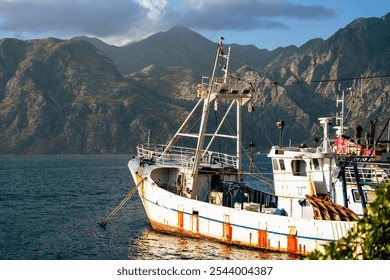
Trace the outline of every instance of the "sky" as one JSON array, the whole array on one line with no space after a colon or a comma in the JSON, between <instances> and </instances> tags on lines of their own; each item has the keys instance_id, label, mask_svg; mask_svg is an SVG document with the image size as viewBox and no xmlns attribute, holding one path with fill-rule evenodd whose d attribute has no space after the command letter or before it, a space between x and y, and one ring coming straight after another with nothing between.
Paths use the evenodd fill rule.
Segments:
<instances>
[{"instance_id":1,"label":"sky","mask_svg":"<svg viewBox=\"0 0 390 280\"><path fill-rule=\"evenodd\" d=\"M50 37L66 39L80 35L99 38L109 44L120 46L143 39L155 33L168 30L174 26L185 26L217 43L219 37L223 35L226 43L236 43L242 45L254 45L259 48L273 49L293 45L300 46L311 39L318 38L326 39L355 19L362 17L381 17L390 12L390 0L181 0L25 0L0 0L0 38L36 39Z\"/></svg>"}]
</instances>

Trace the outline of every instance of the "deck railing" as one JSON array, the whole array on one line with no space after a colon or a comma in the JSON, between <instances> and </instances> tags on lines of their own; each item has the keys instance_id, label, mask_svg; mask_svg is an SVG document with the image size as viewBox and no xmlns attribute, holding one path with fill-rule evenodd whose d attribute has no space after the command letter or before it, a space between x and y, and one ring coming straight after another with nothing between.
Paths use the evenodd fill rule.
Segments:
<instances>
[{"instance_id":1,"label":"deck railing","mask_svg":"<svg viewBox=\"0 0 390 280\"><path fill-rule=\"evenodd\" d=\"M194 161L196 152L196 149L192 148L177 146L171 146L166 152L166 145L156 144L141 144L137 146L137 154L139 158L141 158L165 165L171 165L185 167L189 167L193 166ZM209 151L203 156L201 163L203 164L216 165L220 165L222 168L225 167L237 168L237 157L229 154Z\"/></svg>"},{"instance_id":2,"label":"deck railing","mask_svg":"<svg viewBox=\"0 0 390 280\"><path fill-rule=\"evenodd\" d=\"M371 167L369 166L365 167L361 166L357 168L359 176L360 183L373 184L378 184L383 181L386 180L390 179L390 168L389 166L381 168L382 167ZM345 170L345 175L347 183L356 183L356 178L355 174L354 169L353 167L346 167Z\"/></svg>"},{"instance_id":3,"label":"deck railing","mask_svg":"<svg viewBox=\"0 0 390 280\"><path fill-rule=\"evenodd\" d=\"M231 78L227 77L226 81L224 77L214 77L214 78L203 76L202 79L202 86L203 90L208 90L211 92L213 92L225 94L248 94L250 90L246 88L245 86L243 90L240 90L239 80Z\"/></svg>"}]
</instances>

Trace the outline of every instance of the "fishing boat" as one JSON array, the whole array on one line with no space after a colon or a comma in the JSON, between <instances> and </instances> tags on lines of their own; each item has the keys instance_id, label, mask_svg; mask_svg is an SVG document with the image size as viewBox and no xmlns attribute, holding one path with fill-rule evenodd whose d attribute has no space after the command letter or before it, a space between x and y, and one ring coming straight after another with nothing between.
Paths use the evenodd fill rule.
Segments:
<instances>
[{"instance_id":1,"label":"fishing boat","mask_svg":"<svg viewBox=\"0 0 390 280\"><path fill-rule=\"evenodd\" d=\"M385 151L380 154L353 138L346 138L340 125L337 139L331 143L329 133L331 117L319 118L324 134L317 147L298 146L294 147L273 146L267 155L272 163L273 183L271 188L261 180L257 180L260 175L251 176L250 172L243 170L243 156L249 156L250 164L254 164L252 153L245 152L242 142L242 121L244 108L253 113L254 88L250 84L229 74L230 47L225 51L222 37L218 44L211 77L202 77L202 82L196 87L199 100L167 145L141 144L137 146L137 155L127 163L152 228L158 231L218 241L237 245L304 255L316 249L321 250L324 244L335 241L346 235L350 229L356 225L356 220L365 214L366 205L372 201L375 190L380 182L390 178L389 158ZM278 126L282 131L284 123L279 121Z\"/></svg>"}]
</instances>

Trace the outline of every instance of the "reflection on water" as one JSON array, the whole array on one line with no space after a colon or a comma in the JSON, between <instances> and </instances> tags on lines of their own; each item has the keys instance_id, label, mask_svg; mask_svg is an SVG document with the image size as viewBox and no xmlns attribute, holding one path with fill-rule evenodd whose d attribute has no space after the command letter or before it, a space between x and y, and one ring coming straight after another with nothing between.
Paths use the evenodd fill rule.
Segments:
<instances>
[{"instance_id":1,"label":"reflection on water","mask_svg":"<svg viewBox=\"0 0 390 280\"><path fill-rule=\"evenodd\" d=\"M146 260L183 260L187 259L192 260L289 260L300 259L295 255L284 253L264 251L244 248L240 247L207 240L173 235L158 232L150 228L145 229L129 250L129 259Z\"/></svg>"}]
</instances>

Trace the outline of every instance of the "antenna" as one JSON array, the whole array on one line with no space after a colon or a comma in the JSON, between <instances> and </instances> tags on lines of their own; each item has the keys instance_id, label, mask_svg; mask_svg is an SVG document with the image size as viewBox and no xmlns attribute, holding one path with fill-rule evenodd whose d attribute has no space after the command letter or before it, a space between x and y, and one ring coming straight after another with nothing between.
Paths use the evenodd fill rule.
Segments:
<instances>
[{"instance_id":1,"label":"antenna","mask_svg":"<svg viewBox=\"0 0 390 280\"><path fill-rule=\"evenodd\" d=\"M336 133L339 137L340 136L344 134L344 129L348 129L348 127L345 127L344 124L344 112L345 94L345 90L341 90L341 86L339 83L338 88L342 93L341 100L337 94L336 104L336 108L340 107L339 106L338 104L341 103L341 111L340 113L336 113L336 118L335 116L336 121L336 125L338 125L339 126L334 126L334 129L337 129ZM352 89L352 87L347 87L346 90L351 91Z\"/></svg>"}]
</instances>

